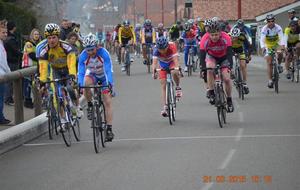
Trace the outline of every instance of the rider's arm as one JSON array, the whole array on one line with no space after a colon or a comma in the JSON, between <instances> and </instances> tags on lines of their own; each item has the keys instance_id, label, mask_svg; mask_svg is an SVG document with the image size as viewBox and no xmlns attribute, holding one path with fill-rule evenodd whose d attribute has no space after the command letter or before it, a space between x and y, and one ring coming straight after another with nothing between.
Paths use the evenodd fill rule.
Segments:
<instances>
[{"instance_id":1,"label":"rider's arm","mask_svg":"<svg viewBox=\"0 0 300 190\"><path fill-rule=\"evenodd\" d=\"M119 44L122 44L121 35L123 28L124 27L120 27L118 31L118 38Z\"/></svg>"},{"instance_id":2,"label":"rider's arm","mask_svg":"<svg viewBox=\"0 0 300 190\"><path fill-rule=\"evenodd\" d=\"M107 50L103 48L102 47L101 55L99 55L103 58L104 62L104 68L105 74L109 83L109 84L113 86L114 85L113 74L113 68L111 59L109 54Z\"/></svg>"},{"instance_id":3,"label":"rider's arm","mask_svg":"<svg viewBox=\"0 0 300 190\"><path fill-rule=\"evenodd\" d=\"M145 32L143 28L141 31L141 41L143 45L145 42Z\"/></svg>"},{"instance_id":4,"label":"rider's arm","mask_svg":"<svg viewBox=\"0 0 300 190\"><path fill-rule=\"evenodd\" d=\"M74 51L71 51L67 56L67 62L68 70L70 75L74 75L74 77L77 73L76 72L76 55Z\"/></svg>"},{"instance_id":5,"label":"rider's arm","mask_svg":"<svg viewBox=\"0 0 300 190\"><path fill-rule=\"evenodd\" d=\"M205 63L206 55L206 50L205 45L208 34L207 32L202 38L200 42L200 62L201 68L203 71L206 67L206 61Z\"/></svg>"},{"instance_id":6,"label":"rider's arm","mask_svg":"<svg viewBox=\"0 0 300 190\"><path fill-rule=\"evenodd\" d=\"M133 27L130 27L131 35L132 33L133 44L137 43L136 42L136 37Z\"/></svg>"},{"instance_id":7,"label":"rider's arm","mask_svg":"<svg viewBox=\"0 0 300 190\"><path fill-rule=\"evenodd\" d=\"M87 58L87 56L86 51L84 51L80 54L79 59L78 68L78 72L77 74L78 82L79 86L84 86L84 83L85 69L86 71L85 66L85 62Z\"/></svg>"},{"instance_id":8,"label":"rider's arm","mask_svg":"<svg viewBox=\"0 0 300 190\"><path fill-rule=\"evenodd\" d=\"M251 54L251 50L250 46L251 48L250 43L246 37L244 35L244 43L243 41L244 49L246 54L249 55Z\"/></svg>"},{"instance_id":9,"label":"rider's arm","mask_svg":"<svg viewBox=\"0 0 300 190\"><path fill-rule=\"evenodd\" d=\"M260 45L261 49L262 49L266 48L265 39L266 41L266 34L263 30L261 33L260 41Z\"/></svg>"},{"instance_id":10,"label":"rider's arm","mask_svg":"<svg viewBox=\"0 0 300 190\"><path fill-rule=\"evenodd\" d=\"M284 46L285 46L285 42L284 38L285 40L282 29L281 28L278 32L279 38L279 45Z\"/></svg>"},{"instance_id":11,"label":"rider's arm","mask_svg":"<svg viewBox=\"0 0 300 190\"><path fill-rule=\"evenodd\" d=\"M39 63L38 61L39 67L40 81L42 82L46 82L48 74L48 60L43 59L39 59Z\"/></svg>"}]
</instances>

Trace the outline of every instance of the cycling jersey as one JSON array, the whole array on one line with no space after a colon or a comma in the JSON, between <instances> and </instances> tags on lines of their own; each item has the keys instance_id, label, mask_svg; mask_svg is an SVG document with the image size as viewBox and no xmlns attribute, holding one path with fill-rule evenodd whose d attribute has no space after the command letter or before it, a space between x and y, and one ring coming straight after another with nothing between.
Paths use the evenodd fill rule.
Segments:
<instances>
[{"instance_id":1,"label":"cycling jersey","mask_svg":"<svg viewBox=\"0 0 300 190\"><path fill-rule=\"evenodd\" d=\"M157 40L158 38L164 36L162 37L168 38L168 34L167 31L163 30L164 31L158 31L157 30L156 35Z\"/></svg>"},{"instance_id":2,"label":"cycling jersey","mask_svg":"<svg viewBox=\"0 0 300 190\"><path fill-rule=\"evenodd\" d=\"M287 43L288 47L292 47L296 45L296 43L300 42L299 41L300 30L300 26L299 28L298 26L295 32L292 31L290 27L288 27L285 29L284 36L285 34L285 39Z\"/></svg>"},{"instance_id":3,"label":"cycling jersey","mask_svg":"<svg viewBox=\"0 0 300 190\"><path fill-rule=\"evenodd\" d=\"M272 28L269 28L268 25L266 25L262 28L260 42L261 48L267 48L271 49L272 48L276 48L276 46L281 45L285 45L283 33L281 26L277 25L279 24L274 24L276 25Z\"/></svg>"},{"instance_id":4,"label":"cycling jersey","mask_svg":"<svg viewBox=\"0 0 300 190\"><path fill-rule=\"evenodd\" d=\"M72 46L71 46L67 43L61 40L60 40L58 45L51 49L47 43L41 50L40 53L39 61L40 81L45 82L49 73L49 67L54 70L53 73L56 70L68 68L69 74L74 75L76 74L76 56L74 51L73 50Z\"/></svg>"},{"instance_id":5,"label":"cycling jersey","mask_svg":"<svg viewBox=\"0 0 300 190\"><path fill-rule=\"evenodd\" d=\"M196 44L197 46L196 37L197 35L196 30L192 29L189 30L191 31L185 31L183 32L181 37L184 39L184 45L185 43L184 52L184 62L187 67L188 61L188 57L190 49L191 47L192 49L193 55L196 56L197 50Z\"/></svg>"},{"instance_id":6,"label":"cycling jersey","mask_svg":"<svg viewBox=\"0 0 300 190\"><path fill-rule=\"evenodd\" d=\"M121 26L118 31L118 36L120 45L122 42L122 38L125 39L133 39L134 43L136 42L136 39L134 31L133 26L126 27L122 26Z\"/></svg>"},{"instance_id":7,"label":"cycling jersey","mask_svg":"<svg viewBox=\"0 0 300 190\"><path fill-rule=\"evenodd\" d=\"M170 29L169 32L170 36L172 40L178 39L180 36L180 31L183 29L181 27L176 25L175 23Z\"/></svg>"},{"instance_id":8,"label":"cycling jersey","mask_svg":"<svg viewBox=\"0 0 300 190\"><path fill-rule=\"evenodd\" d=\"M217 42L213 42L210 38L210 34L206 33L202 38L200 42L200 61L203 69L204 67L205 69L205 60L206 56L209 57L213 58L218 62L222 62L227 59L229 62L231 68L233 64L232 57L232 42L230 37L227 33L223 32L220 33L220 38Z\"/></svg>"},{"instance_id":9,"label":"cycling jersey","mask_svg":"<svg viewBox=\"0 0 300 190\"><path fill-rule=\"evenodd\" d=\"M149 44L151 43L155 43L155 39L156 41L155 36L156 38L155 30L152 28L148 29L144 28L142 28L141 33L141 40L142 44L149 43Z\"/></svg>"},{"instance_id":10,"label":"cycling jersey","mask_svg":"<svg viewBox=\"0 0 300 190\"><path fill-rule=\"evenodd\" d=\"M82 53L81 53L79 58L78 73L78 82L79 86L83 86L84 84L84 80L85 76L88 76L93 78L94 79L101 80L102 85L109 85L109 84L113 86L114 82L113 77L113 68L110 56L107 50L103 48L101 48L97 49L96 57L90 57L86 51L85 49ZM98 81L94 81L95 83Z\"/></svg>"},{"instance_id":11,"label":"cycling jersey","mask_svg":"<svg viewBox=\"0 0 300 190\"><path fill-rule=\"evenodd\" d=\"M196 40L196 36L197 36L196 30L192 29L191 30L186 32L186 31L183 32L181 36L184 40L185 44L189 44L194 42Z\"/></svg>"},{"instance_id":12,"label":"cycling jersey","mask_svg":"<svg viewBox=\"0 0 300 190\"><path fill-rule=\"evenodd\" d=\"M243 49L246 50L244 51L248 53L249 52L249 48L250 44L246 37L244 33L241 33L239 37L236 39L237 38L232 38L232 48L235 49Z\"/></svg>"},{"instance_id":13,"label":"cycling jersey","mask_svg":"<svg viewBox=\"0 0 300 190\"><path fill-rule=\"evenodd\" d=\"M165 54L161 54L156 47L153 52L153 59L158 59L160 66L160 67L164 69L169 68L169 66L173 64L173 58L178 55L177 49L175 43L171 42L169 42L169 45L167 49Z\"/></svg>"},{"instance_id":14,"label":"cycling jersey","mask_svg":"<svg viewBox=\"0 0 300 190\"><path fill-rule=\"evenodd\" d=\"M141 29L139 28L135 28L136 41L139 42L140 42L141 38Z\"/></svg>"}]
</instances>

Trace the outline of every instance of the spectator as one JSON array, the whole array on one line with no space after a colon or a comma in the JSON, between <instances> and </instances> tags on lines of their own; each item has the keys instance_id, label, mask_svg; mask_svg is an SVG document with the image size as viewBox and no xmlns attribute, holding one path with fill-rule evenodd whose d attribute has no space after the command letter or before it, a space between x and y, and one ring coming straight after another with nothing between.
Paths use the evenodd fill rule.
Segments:
<instances>
[{"instance_id":1,"label":"spectator","mask_svg":"<svg viewBox=\"0 0 300 190\"><path fill-rule=\"evenodd\" d=\"M40 33L38 29L33 29L30 34L30 40L25 43L24 50L22 65L22 68L31 67L31 66L35 66L37 65L36 50L36 45L40 42L41 38ZM24 106L31 109L34 107L33 104L31 96L32 77L26 77L25 79L24 77L24 82L23 91L25 100L24 102Z\"/></svg>"},{"instance_id":2,"label":"spectator","mask_svg":"<svg viewBox=\"0 0 300 190\"><path fill-rule=\"evenodd\" d=\"M3 42L7 37L7 31L6 22L7 21L3 20L1 21L0 22L0 77L5 74L10 72L10 69L7 62L7 56L6 51L4 47ZM0 125L5 125L10 123L11 121L5 118L3 113L3 109L4 105L3 106L4 101L5 85L6 84L0 83Z\"/></svg>"},{"instance_id":3,"label":"spectator","mask_svg":"<svg viewBox=\"0 0 300 190\"><path fill-rule=\"evenodd\" d=\"M76 56L77 58L80 52L79 51L80 47L77 45L79 45L78 42L78 38L79 40L77 33L75 32L70 32L67 37L67 41L73 48L76 54Z\"/></svg>"},{"instance_id":4,"label":"spectator","mask_svg":"<svg viewBox=\"0 0 300 190\"><path fill-rule=\"evenodd\" d=\"M72 31L72 23L70 23L67 19L63 19L61 25L60 39L62 40L66 40L67 39L67 35Z\"/></svg>"},{"instance_id":5,"label":"spectator","mask_svg":"<svg viewBox=\"0 0 300 190\"><path fill-rule=\"evenodd\" d=\"M20 69L20 62L22 55L19 42L17 40L15 33L17 28L15 23L11 21L7 23L8 36L4 44L7 54L7 60L11 71L14 71ZM6 98L5 103L9 105L13 105L14 101L13 100L13 92L12 83L11 81L8 85L6 93Z\"/></svg>"}]
</instances>

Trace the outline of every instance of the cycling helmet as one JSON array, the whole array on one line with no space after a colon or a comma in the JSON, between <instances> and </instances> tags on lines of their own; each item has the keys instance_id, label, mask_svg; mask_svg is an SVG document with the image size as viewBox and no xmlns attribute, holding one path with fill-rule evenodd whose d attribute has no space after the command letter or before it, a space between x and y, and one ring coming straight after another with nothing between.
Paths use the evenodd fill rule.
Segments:
<instances>
[{"instance_id":1,"label":"cycling helmet","mask_svg":"<svg viewBox=\"0 0 300 190\"><path fill-rule=\"evenodd\" d=\"M199 22L202 20L201 17L197 17L196 21Z\"/></svg>"},{"instance_id":2,"label":"cycling helmet","mask_svg":"<svg viewBox=\"0 0 300 190\"><path fill-rule=\"evenodd\" d=\"M237 21L237 25L242 26L244 25L244 21L242 19L238 19Z\"/></svg>"},{"instance_id":3,"label":"cycling helmet","mask_svg":"<svg viewBox=\"0 0 300 190\"><path fill-rule=\"evenodd\" d=\"M49 36L55 35L59 36L60 34L60 28L57 24L53 23L50 23L45 26L44 34L46 38Z\"/></svg>"},{"instance_id":4,"label":"cycling helmet","mask_svg":"<svg viewBox=\"0 0 300 190\"><path fill-rule=\"evenodd\" d=\"M297 12L293 9L291 9L287 11L289 12L287 13L295 13Z\"/></svg>"},{"instance_id":5,"label":"cycling helmet","mask_svg":"<svg viewBox=\"0 0 300 190\"><path fill-rule=\"evenodd\" d=\"M124 20L123 23L124 26L129 26L130 25L130 21L128 20Z\"/></svg>"},{"instance_id":6,"label":"cycling helmet","mask_svg":"<svg viewBox=\"0 0 300 190\"><path fill-rule=\"evenodd\" d=\"M152 24L151 20L150 19L146 19L144 23L145 26L151 26Z\"/></svg>"},{"instance_id":7,"label":"cycling helmet","mask_svg":"<svg viewBox=\"0 0 300 190\"><path fill-rule=\"evenodd\" d=\"M181 22L179 21L176 22L177 25L181 25Z\"/></svg>"},{"instance_id":8,"label":"cycling helmet","mask_svg":"<svg viewBox=\"0 0 300 190\"><path fill-rule=\"evenodd\" d=\"M220 22L220 18L218 17L214 17L210 20L218 22L219 20Z\"/></svg>"},{"instance_id":9,"label":"cycling helmet","mask_svg":"<svg viewBox=\"0 0 300 190\"><path fill-rule=\"evenodd\" d=\"M240 29L238 28L232 28L230 32L231 36L234 37L239 37L241 33Z\"/></svg>"},{"instance_id":10,"label":"cycling helmet","mask_svg":"<svg viewBox=\"0 0 300 190\"><path fill-rule=\"evenodd\" d=\"M194 21L193 19L190 19L186 22L189 23L191 25L193 25Z\"/></svg>"},{"instance_id":11,"label":"cycling helmet","mask_svg":"<svg viewBox=\"0 0 300 190\"><path fill-rule=\"evenodd\" d=\"M208 19L204 21L204 25L207 26L209 26L209 28L212 22L212 20L210 19Z\"/></svg>"},{"instance_id":12,"label":"cycling helmet","mask_svg":"<svg viewBox=\"0 0 300 190\"><path fill-rule=\"evenodd\" d=\"M185 31L189 31L191 28L191 24L187 22L184 24L184 29Z\"/></svg>"},{"instance_id":13,"label":"cycling helmet","mask_svg":"<svg viewBox=\"0 0 300 190\"><path fill-rule=\"evenodd\" d=\"M290 20L289 26L297 26L298 24L298 22L294 20L292 20L291 22Z\"/></svg>"},{"instance_id":14,"label":"cycling helmet","mask_svg":"<svg viewBox=\"0 0 300 190\"><path fill-rule=\"evenodd\" d=\"M160 29L160 30L164 29L164 27L163 23L159 23L158 25L158 29Z\"/></svg>"},{"instance_id":15,"label":"cycling helmet","mask_svg":"<svg viewBox=\"0 0 300 190\"><path fill-rule=\"evenodd\" d=\"M98 41L96 35L95 35L91 33L89 34L83 38L83 47L86 49L91 49L96 47L98 43Z\"/></svg>"},{"instance_id":16,"label":"cycling helmet","mask_svg":"<svg viewBox=\"0 0 300 190\"><path fill-rule=\"evenodd\" d=\"M162 36L158 38L156 42L156 47L159 49L166 49L168 47L169 43L166 37Z\"/></svg>"},{"instance_id":17,"label":"cycling helmet","mask_svg":"<svg viewBox=\"0 0 300 190\"><path fill-rule=\"evenodd\" d=\"M220 27L218 22L216 21L212 21L210 27L209 28L209 32L212 33L219 32L220 31Z\"/></svg>"},{"instance_id":18,"label":"cycling helmet","mask_svg":"<svg viewBox=\"0 0 300 190\"><path fill-rule=\"evenodd\" d=\"M271 20L275 20L275 18L273 14L270 14L266 16L266 20L268 21Z\"/></svg>"},{"instance_id":19,"label":"cycling helmet","mask_svg":"<svg viewBox=\"0 0 300 190\"><path fill-rule=\"evenodd\" d=\"M141 28L141 24L137 23L136 25L136 29L140 29Z\"/></svg>"}]
</instances>

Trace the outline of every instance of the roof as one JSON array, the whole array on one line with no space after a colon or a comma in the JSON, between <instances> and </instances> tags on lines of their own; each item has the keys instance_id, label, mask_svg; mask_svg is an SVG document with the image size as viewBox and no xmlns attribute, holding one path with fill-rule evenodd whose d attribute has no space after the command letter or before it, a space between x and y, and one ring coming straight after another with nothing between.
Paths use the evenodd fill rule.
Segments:
<instances>
[{"instance_id":1,"label":"roof","mask_svg":"<svg viewBox=\"0 0 300 190\"><path fill-rule=\"evenodd\" d=\"M257 16L256 17L256 21L261 21L265 19L268 14L270 14L277 15L281 13L286 12L291 9L298 7L300 7L300 1L298 0L298 1L284 5L275 9L265 12Z\"/></svg>"}]
</instances>

